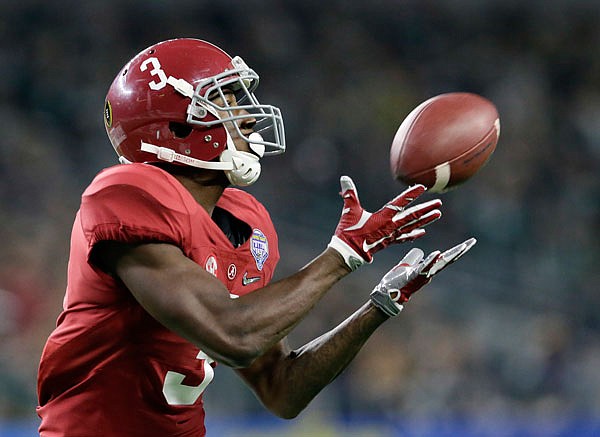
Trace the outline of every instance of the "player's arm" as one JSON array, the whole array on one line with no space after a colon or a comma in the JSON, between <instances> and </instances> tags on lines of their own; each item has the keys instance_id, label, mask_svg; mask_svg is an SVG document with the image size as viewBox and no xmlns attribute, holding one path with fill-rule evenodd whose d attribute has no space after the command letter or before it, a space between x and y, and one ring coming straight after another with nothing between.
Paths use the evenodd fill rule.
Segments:
<instances>
[{"instance_id":1,"label":"player's arm","mask_svg":"<svg viewBox=\"0 0 600 437\"><path fill-rule=\"evenodd\" d=\"M372 292L370 302L364 305L348 318L332 330L296 350L291 350L285 339L257 360L248 369L237 369L238 373L254 391L267 408L279 416L285 418L292 418L299 414L321 390L337 377L348 365L378 327L390 317L398 315L411 295L430 282L434 275L466 253L476 243L473 238L442 253L437 250L424 259L420 249L413 249L392 269L386 274Z\"/></svg>"},{"instance_id":2,"label":"player's arm","mask_svg":"<svg viewBox=\"0 0 600 437\"><path fill-rule=\"evenodd\" d=\"M131 245L111 242L99 245L94 256L106 271L112 272L121 280L141 305L156 319L166 327L195 344L213 359L233 367L247 366L287 334L333 284L349 272L337 253L328 248L314 260L295 274L237 299L230 299L228 291L220 281L184 255L178 247L170 244L143 244Z\"/></svg>"},{"instance_id":3,"label":"player's arm","mask_svg":"<svg viewBox=\"0 0 600 437\"><path fill-rule=\"evenodd\" d=\"M373 254L388 245L416 238L426 233L422 228L440 217L439 201L430 201L408 208L404 208L424 192L424 186L411 187L375 213L366 212L360 205L354 184L348 177L342 178L343 214L329 248L295 274L237 299L231 299L224 285L181 252L178 247L168 244L149 244L127 245L115 243L106 243L95 248L95 259L109 271L119 277L143 307L163 325L194 343L215 360L234 367L245 367L276 344L300 321L332 285L362 263L371 261Z\"/></svg>"},{"instance_id":4,"label":"player's arm","mask_svg":"<svg viewBox=\"0 0 600 437\"><path fill-rule=\"evenodd\" d=\"M235 370L252 389L264 405L277 416L288 419L296 417L324 387L331 383L349 364L374 332L388 317L368 302L335 328L296 350L291 349L285 338L247 368Z\"/></svg>"}]
</instances>

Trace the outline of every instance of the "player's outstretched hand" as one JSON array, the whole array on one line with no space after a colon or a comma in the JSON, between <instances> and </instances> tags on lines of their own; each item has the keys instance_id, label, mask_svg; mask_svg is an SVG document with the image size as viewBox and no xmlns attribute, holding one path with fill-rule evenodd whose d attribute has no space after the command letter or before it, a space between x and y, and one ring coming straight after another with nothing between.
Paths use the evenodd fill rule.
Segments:
<instances>
[{"instance_id":1,"label":"player's outstretched hand","mask_svg":"<svg viewBox=\"0 0 600 437\"><path fill-rule=\"evenodd\" d=\"M371 302L389 316L396 316L403 310L403 303L408 301L411 296L425 285L429 283L435 274L454 262L470 249L476 242L476 238L471 238L442 253L438 251L433 252L425 258L422 250L414 248L394 267L385 275L371 293Z\"/></svg>"},{"instance_id":2,"label":"player's outstretched hand","mask_svg":"<svg viewBox=\"0 0 600 437\"><path fill-rule=\"evenodd\" d=\"M422 185L415 185L410 187L390 201L377 211L373 213L364 210L360 204L356 187L351 178L343 175L340 179L341 189L341 194L344 203L340 220L331 241L328 246L339 252L344 259L350 270L354 270L361 265L372 261L373 254L391 244L415 240L425 234L424 227L441 217L440 207L442 202L436 199L406 208L412 202L424 193L427 189Z\"/></svg>"}]
</instances>

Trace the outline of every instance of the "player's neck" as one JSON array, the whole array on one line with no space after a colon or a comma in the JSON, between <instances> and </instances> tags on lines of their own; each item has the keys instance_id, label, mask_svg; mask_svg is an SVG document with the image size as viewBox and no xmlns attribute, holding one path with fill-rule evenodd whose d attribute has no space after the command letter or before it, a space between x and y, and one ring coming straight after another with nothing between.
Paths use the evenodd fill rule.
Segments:
<instances>
[{"instance_id":1,"label":"player's neck","mask_svg":"<svg viewBox=\"0 0 600 437\"><path fill-rule=\"evenodd\" d=\"M191 177L180 175L174 175L191 194L198 203L212 216L212 213L217 202L225 189L225 185L217 181L206 181L202 179L198 179Z\"/></svg>"},{"instance_id":2,"label":"player's neck","mask_svg":"<svg viewBox=\"0 0 600 437\"><path fill-rule=\"evenodd\" d=\"M230 184L223 171L200 169L188 166L183 166L164 163L155 163L154 165L158 166L169 173L179 181L190 193L193 197L211 216L216 204L226 187Z\"/></svg>"}]
</instances>

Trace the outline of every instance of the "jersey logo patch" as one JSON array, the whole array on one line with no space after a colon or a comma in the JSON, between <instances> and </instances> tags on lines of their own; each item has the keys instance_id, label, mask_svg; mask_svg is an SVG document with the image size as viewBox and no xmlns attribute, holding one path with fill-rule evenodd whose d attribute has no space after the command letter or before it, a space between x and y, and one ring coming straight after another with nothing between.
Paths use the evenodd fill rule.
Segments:
<instances>
[{"instance_id":1,"label":"jersey logo patch","mask_svg":"<svg viewBox=\"0 0 600 437\"><path fill-rule=\"evenodd\" d=\"M236 276L237 274L237 270L236 265L232 263L233 264L230 264L227 271L227 275L229 280L233 280Z\"/></svg>"},{"instance_id":2,"label":"jersey logo patch","mask_svg":"<svg viewBox=\"0 0 600 437\"><path fill-rule=\"evenodd\" d=\"M260 229L254 229L252 235L250 239L250 249L256 263L257 269L261 271L269 255L268 241L266 237Z\"/></svg>"},{"instance_id":3,"label":"jersey logo patch","mask_svg":"<svg viewBox=\"0 0 600 437\"><path fill-rule=\"evenodd\" d=\"M205 270L210 273L214 276L216 277L217 275L218 266L217 261L214 255L211 255L206 259L205 264Z\"/></svg>"}]
</instances>

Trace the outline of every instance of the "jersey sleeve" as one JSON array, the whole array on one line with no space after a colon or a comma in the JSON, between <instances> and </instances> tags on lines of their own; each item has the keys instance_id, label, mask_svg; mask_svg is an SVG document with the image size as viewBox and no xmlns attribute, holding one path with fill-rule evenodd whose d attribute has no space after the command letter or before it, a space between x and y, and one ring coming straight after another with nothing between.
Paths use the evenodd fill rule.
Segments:
<instances>
[{"instance_id":1,"label":"jersey sleeve","mask_svg":"<svg viewBox=\"0 0 600 437\"><path fill-rule=\"evenodd\" d=\"M83 194L79 213L83 232L87 241L87 254L88 260L94 246L101 241L116 241L126 243L157 242L171 243L183 248L189 227L189 215L178 188L161 170L130 165L122 165L108 170L100 174Z\"/></svg>"}]
</instances>

